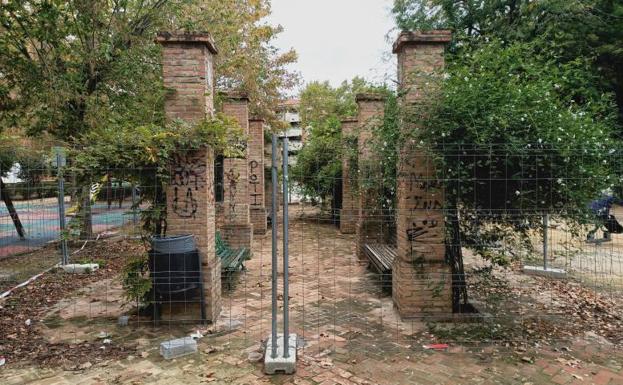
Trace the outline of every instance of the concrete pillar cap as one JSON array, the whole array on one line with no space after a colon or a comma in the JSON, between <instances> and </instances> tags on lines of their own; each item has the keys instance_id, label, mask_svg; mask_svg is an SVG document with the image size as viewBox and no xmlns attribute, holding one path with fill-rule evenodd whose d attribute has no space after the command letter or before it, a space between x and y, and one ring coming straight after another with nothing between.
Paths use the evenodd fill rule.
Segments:
<instances>
[{"instance_id":1,"label":"concrete pillar cap","mask_svg":"<svg viewBox=\"0 0 623 385\"><path fill-rule=\"evenodd\" d=\"M161 44L173 43L177 43L200 44L205 45L212 54L219 54L211 34L207 32L170 32L165 31L157 33L155 41Z\"/></svg>"},{"instance_id":2,"label":"concrete pillar cap","mask_svg":"<svg viewBox=\"0 0 623 385\"><path fill-rule=\"evenodd\" d=\"M369 93L360 93L356 94L356 102L378 101L382 102L386 101L387 97L385 94L372 92L367 92Z\"/></svg>"},{"instance_id":3,"label":"concrete pillar cap","mask_svg":"<svg viewBox=\"0 0 623 385\"><path fill-rule=\"evenodd\" d=\"M405 45L420 44L446 44L451 41L452 33L450 30L431 30L427 31L402 31L393 45L393 53L395 54L401 51Z\"/></svg>"},{"instance_id":4,"label":"concrete pillar cap","mask_svg":"<svg viewBox=\"0 0 623 385\"><path fill-rule=\"evenodd\" d=\"M218 92L220 96L227 100L234 101L249 101L249 97L247 92L242 91L228 90L223 90Z\"/></svg>"}]
</instances>

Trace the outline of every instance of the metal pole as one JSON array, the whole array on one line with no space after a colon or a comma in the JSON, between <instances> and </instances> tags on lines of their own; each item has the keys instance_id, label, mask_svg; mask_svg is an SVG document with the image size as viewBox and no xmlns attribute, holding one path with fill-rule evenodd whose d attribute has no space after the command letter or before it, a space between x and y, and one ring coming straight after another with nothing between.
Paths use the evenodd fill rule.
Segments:
<instances>
[{"instance_id":1,"label":"metal pole","mask_svg":"<svg viewBox=\"0 0 623 385\"><path fill-rule=\"evenodd\" d=\"M68 262L68 257L67 242L65 232L66 225L65 221L64 190L64 179L62 170L63 158L62 153L57 153L56 156L57 167L58 187L58 201L59 219L59 223L61 238L61 243L62 265L66 265Z\"/></svg>"},{"instance_id":2,"label":"metal pole","mask_svg":"<svg viewBox=\"0 0 623 385\"><path fill-rule=\"evenodd\" d=\"M272 233L272 311L271 334L271 358L277 358L277 278L277 267L278 263L277 252L277 216L278 194L277 155L277 137L274 133L272 136L272 161L271 165L272 187L271 221Z\"/></svg>"},{"instance_id":3,"label":"metal pole","mask_svg":"<svg viewBox=\"0 0 623 385\"><path fill-rule=\"evenodd\" d=\"M543 217L543 264L544 270L547 270L547 266L548 246L548 234L549 218L549 214L545 214Z\"/></svg>"},{"instance_id":4,"label":"metal pole","mask_svg":"<svg viewBox=\"0 0 623 385\"><path fill-rule=\"evenodd\" d=\"M131 186L132 202L133 223L135 226L138 222L137 209L137 200L136 187L133 183Z\"/></svg>"},{"instance_id":5,"label":"metal pole","mask_svg":"<svg viewBox=\"0 0 623 385\"><path fill-rule=\"evenodd\" d=\"M288 183L288 139L285 135L283 142L283 192L284 196L283 201L283 260L284 278L283 287L284 309L283 313L284 321L284 337L283 344L284 353L283 357L288 359L289 355L289 283L289 262L288 235L289 237L288 227L289 223L288 216L289 188Z\"/></svg>"}]
</instances>

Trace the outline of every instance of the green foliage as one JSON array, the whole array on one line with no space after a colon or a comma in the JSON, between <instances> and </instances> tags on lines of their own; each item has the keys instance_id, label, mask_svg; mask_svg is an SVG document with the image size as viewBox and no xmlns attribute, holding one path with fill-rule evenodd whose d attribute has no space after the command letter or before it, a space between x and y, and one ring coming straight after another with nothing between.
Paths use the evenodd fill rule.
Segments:
<instances>
[{"instance_id":1,"label":"green foliage","mask_svg":"<svg viewBox=\"0 0 623 385\"><path fill-rule=\"evenodd\" d=\"M28 151L20 151L15 160L20 166L20 170L17 175L18 178L28 183L31 187L37 187L45 176L50 175L50 165L48 157L42 151L35 149L31 149Z\"/></svg>"},{"instance_id":2,"label":"green foliage","mask_svg":"<svg viewBox=\"0 0 623 385\"><path fill-rule=\"evenodd\" d=\"M300 106L302 126L308 131L308 138L305 145L298 155L296 164L292 170L292 177L304 194L314 199L324 200L333 195L336 188L336 184L341 183L342 173L342 157L347 154L352 154L354 148L345 145L341 133L341 121L345 119L355 117L357 112L356 94L360 93L381 90L385 88L371 85L361 78L355 78L350 82L345 81L339 87L334 88L327 82L312 82L303 90L300 96Z\"/></svg>"},{"instance_id":3,"label":"green foliage","mask_svg":"<svg viewBox=\"0 0 623 385\"><path fill-rule=\"evenodd\" d=\"M400 125L401 110L399 106L397 94L386 88L383 92L387 98L384 113L384 118L382 124L373 127L373 134L371 146L374 155L374 159L378 159L378 165L380 174L374 176L376 184L382 186L383 191L378 195L381 200L380 206L389 213L393 213L396 205L396 192L397 187L396 183L398 156L398 146L400 138Z\"/></svg>"},{"instance_id":4,"label":"green foliage","mask_svg":"<svg viewBox=\"0 0 623 385\"><path fill-rule=\"evenodd\" d=\"M447 28L452 30L454 38L446 56L446 71L437 78L420 79L436 85L439 95L431 95L430 102L402 113L406 122L422 129L400 140L412 140L424 151L433 151L440 163L439 172L446 182L446 204L452 217L460 219L460 240L487 258L501 264L507 263L506 255L513 255L514 250L532 248L528 238L532 230L539 227L542 212L554 212L575 234L578 224L591 220L585 216L587 204L607 189L616 190L620 183L617 160L621 146L618 112L623 111L622 64L623 5L607 0L487 1L460 3L449 0L395 0L393 9L399 29Z\"/></svg>"},{"instance_id":5,"label":"green foliage","mask_svg":"<svg viewBox=\"0 0 623 385\"><path fill-rule=\"evenodd\" d=\"M124 267L120 279L127 301L141 301L145 300L152 287L152 281L149 276L148 258L146 254L130 258Z\"/></svg>"},{"instance_id":6,"label":"green foliage","mask_svg":"<svg viewBox=\"0 0 623 385\"><path fill-rule=\"evenodd\" d=\"M5 176L15 163L15 139L5 134L0 131L0 177Z\"/></svg>"},{"instance_id":7,"label":"green foliage","mask_svg":"<svg viewBox=\"0 0 623 385\"><path fill-rule=\"evenodd\" d=\"M326 132L332 133L332 135L323 135L311 136L309 141L299 153L297 157L297 161L291 173L293 179L298 185L306 196L310 196L313 199L325 199L332 196L336 185L340 180L342 172L341 156L342 152L341 143L339 135L340 121L333 117L326 121L325 125L318 128Z\"/></svg>"},{"instance_id":8,"label":"green foliage","mask_svg":"<svg viewBox=\"0 0 623 385\"><path fill-rule=\"evenodd\" d=\"M296 84L297 77L285 67L297 59L294 51L279 53L270 43L282 29L263 22L270 11L270 3L265 0L147 0L135 1L103 0L37 1L16 0L3 3L0 15L0 126L18 128L34 135L46 133L68 142L88 131L114 126L137 126L164 123L160 47L154 41L155 33L160 30L210 31L214 37L220 52L216 59L217 86L247 90L253 101L253 113L272 117L272 108L283 91Z\"/></svg>"},{"instance_id":9,"label":"green foliage","mask_svg":"<svg viewBox=\"0 0 623 385\"><path fill-rule=\"evenodd\" d=\"M237 144L242 135L242 131L235 119L220 114L215 117L191 125L182 121L175 121L168 126L150 125L135 127L119 127L94 130L77 138L77 146L71 150L69 155L72 160L71 168L81 184L91 185L93 181L102 182L109 176L116 179L133 183L141 189L139 205L144 202L149 203L151 207L143 213L144 228L150 234L159 233L163 230L161 226L166 217L164 190L169 180L170 174L169 166L173 155L178 152L191 151L206 146L230 156L240 156L242 151Z\"/></svg>"},{"instance_id":10,"label":"green foliage","mask_svg":"<svg viewBox=\"0 0 623 385\"><path fill-rule=\"evenodd\" d=\"M535 47L534 54L563 65L581 60L592 64L576 74L576 79L580 82L577 87L588 87L595 97L604 92L615 92L620 114L623 120L623 4L617 1L605 0L555 0L535 1L521 0L507 1L487 0L476 2L458 2L451 0L395 0L393 10L398 28L405 30L448 28L454 32L454 41L449 50L457 53L468 52L476 46L491 41L497 41L503 44L528 43Z\"/></svg>"},{"instance_id":11,"label":"green foliage","mask_svg":"<svg viewBox=\"0 0 623 385\"><path fill-rule=\"evenodd\" d=\"M428 79L441 83L439 98L405 113L407 122L423 128L409 135L424 148L433 150L440 162L440 174L446 182L446 204L459 210L462 221L462 239L486 256L487 249L503 239L511 240L503 226L511 227L515 234L525 235L516 242L525 242L530 230L540 226L542 212L550 212L574 223L583 220L588 203L603 191L618 186L616 155L622 145L616 134L616 110L609 94L595 96L592 89L576 86L587 80L585 72L589 62L580 60L561 65L540 56L534 45L517 43L509 44L494 41L453 58L447 69L446 79Z\"/></svg>"}]
</instances>

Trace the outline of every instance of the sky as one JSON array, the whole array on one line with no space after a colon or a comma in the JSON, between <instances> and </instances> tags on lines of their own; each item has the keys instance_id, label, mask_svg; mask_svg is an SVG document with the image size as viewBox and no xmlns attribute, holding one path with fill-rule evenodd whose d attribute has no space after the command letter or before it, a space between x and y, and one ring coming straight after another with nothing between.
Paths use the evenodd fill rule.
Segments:
<instances>
[{"instance_id":1,"label":"sky","mask_svg":"<svg viewBox=\"0 0 623 385\"><path fill-rule=\"evenodd\" d=\"M395 78L395 60L391 54L391 42L387 40L387 34L395 27L390 12L393 0L272 0L272 13L267 22L283 25L284 30L274 42L275 46L283 50L294 48L299 56L298 62L291 67L302 74L303 85L314 80L322 81L327 80L334 86L341 84L343 80L351 79L356 76L362 76L373 82L383 82L388 77Z\"/></svg>"}]
</instances>

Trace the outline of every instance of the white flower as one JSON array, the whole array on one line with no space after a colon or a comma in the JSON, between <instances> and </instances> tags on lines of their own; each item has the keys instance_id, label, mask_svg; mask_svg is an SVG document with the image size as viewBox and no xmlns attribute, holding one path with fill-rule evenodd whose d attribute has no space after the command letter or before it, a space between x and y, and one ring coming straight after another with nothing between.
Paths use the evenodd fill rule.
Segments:
<instances>
[{"instance_id":1,"label":"white flower","mask_svg":"<svg viewBox=\"0 0 623 385\"><path fill-rule=\"evenodd\" d=\"M520 191L516 190L518 191L515 191L515 195L519 196L521 194Z\"/></svg>"}]
</instances>

